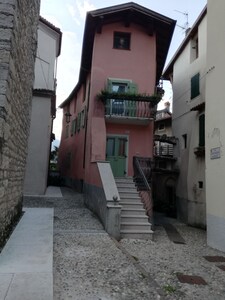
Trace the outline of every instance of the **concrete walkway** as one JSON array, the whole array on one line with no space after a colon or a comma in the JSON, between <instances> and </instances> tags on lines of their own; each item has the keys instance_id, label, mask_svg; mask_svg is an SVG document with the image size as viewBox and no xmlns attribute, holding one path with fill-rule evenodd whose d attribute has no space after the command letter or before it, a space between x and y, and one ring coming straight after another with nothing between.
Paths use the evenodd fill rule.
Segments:
<instances>
[{"instance_id":1,"label":"concrete walkway","mask_svg":"<svg viewBox=\"0 0 225 300\"><path fill-rule=\"evenodd\" d=\"M25 208L23 215L2 251L0 255L0 300L49 300L53 299L53 276L52 272L53 260L53 218L54 212L53 208Z\"/></svg>"}]
</instances>

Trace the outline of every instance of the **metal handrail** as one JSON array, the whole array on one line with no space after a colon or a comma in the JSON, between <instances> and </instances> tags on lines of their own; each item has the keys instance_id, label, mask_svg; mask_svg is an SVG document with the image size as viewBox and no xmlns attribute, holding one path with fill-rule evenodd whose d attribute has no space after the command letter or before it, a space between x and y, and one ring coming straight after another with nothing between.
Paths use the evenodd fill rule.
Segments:
<instances>
[{"instance_id":1,"label":"metal handrail","mask_svg":"<svg viewBox=\"0 0 225 300\"><path fill-rule=\"evenodd\" d=\"M139 191L141 187L139 181L140 180L141 180L145 187L145 190L150 191L151 191L151 188L149 183L151 180L151 167L149 166L147 166L147 170L146 173L148 172L149 173L148 180L146 176L147 174L145 174L143 169L141 166L140 162L141 160L146 162L146 165L151 162L149 158L138 157L134 156L133 158L134 172L134 180L137 184Z\"/></svg>"}]
</instances>

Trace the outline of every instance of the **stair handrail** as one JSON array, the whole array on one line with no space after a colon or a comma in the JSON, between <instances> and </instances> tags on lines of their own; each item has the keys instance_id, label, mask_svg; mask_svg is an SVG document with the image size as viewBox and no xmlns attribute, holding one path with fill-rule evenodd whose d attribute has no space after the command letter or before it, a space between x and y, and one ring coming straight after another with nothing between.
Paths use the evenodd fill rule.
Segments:
<instances>
[{"instance_id":1,"label":"stair handrail","mask_svg":"<svg viewBox=\"0 0 225 300\"><path fill-rule=\"evenodd\" d=\"M146 158L135 156L133 157L134 173L134 180L137 184L139 183L135 180L138 178L140 178L143 182L145 186L146 190L151 191L151 188L147 178L141 166L140 161L141 160L146 160ZM151 178L151 175L149 177L149 182ZM151 158L147 159L150 163L150 159ZM151 173L151 167L149 171Z\"/></svg>"},{"instance_id":2,"label":"stair handrail","mask_svg":"<svg viewBox=\"0 0 225 300\"><path fill-rule=\"evenodd\" d=\"M134 175L134 180L137 186L141 198L147 213L149 217L150 222L153 222L153 205L151 187L151 159L149 158L139 157L135 156L133 157ZM145 163L146 165L145 172L141 165L141 161ZM141 186L140 183L139 178L141 181ZM148 179L147 177L148 174Z\"/></svg>"}]
</instances>

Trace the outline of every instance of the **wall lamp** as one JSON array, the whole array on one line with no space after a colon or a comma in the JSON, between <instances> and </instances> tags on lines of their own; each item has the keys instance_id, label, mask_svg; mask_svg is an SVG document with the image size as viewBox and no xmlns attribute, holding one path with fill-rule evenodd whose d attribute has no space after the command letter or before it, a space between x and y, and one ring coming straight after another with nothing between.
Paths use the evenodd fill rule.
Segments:
<instances>
[{"instance_id":1,"label":"wall lamp","mask_svg":"<svg viewBox=\"0 0 225 300\"><path fill-rule=\"evenodd\" d=\"M66 123L69 123L70 121L70 117L73 116L69 113L71 112L66 112L65 115L66 119Z\"/></svg>"}]
</instances>

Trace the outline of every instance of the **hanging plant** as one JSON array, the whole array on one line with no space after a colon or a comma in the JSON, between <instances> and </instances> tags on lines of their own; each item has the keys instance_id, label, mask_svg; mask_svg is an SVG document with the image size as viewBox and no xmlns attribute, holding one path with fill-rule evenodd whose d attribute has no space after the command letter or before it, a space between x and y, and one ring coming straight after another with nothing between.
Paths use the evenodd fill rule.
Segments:
<instances>
[{"instance_id":1,"label":"hanging plant","mask_svg":"<svg viewBox=\"0 0 225 300\"><path fill-rule=\"evenodd\" d=\"M97 98L102 101L105 102L109 99L127 100L132 101L140 101L149 102L153 105L157 105L160 100L162 99L162 95L158 94L148 95L150 94L137 94L121 93L117 93L109 92L105 90L102 90L101 93L97 94Z\"/></svg>"}]
</instances>

